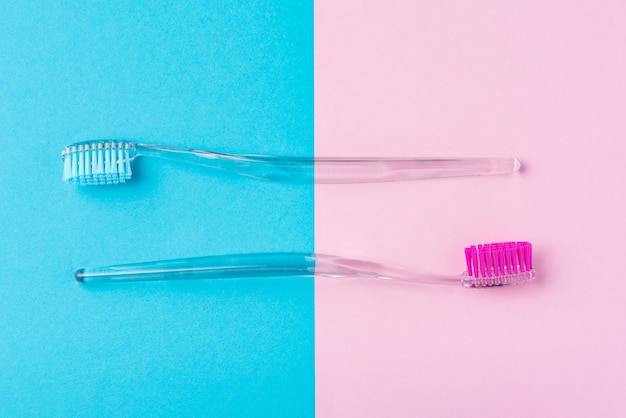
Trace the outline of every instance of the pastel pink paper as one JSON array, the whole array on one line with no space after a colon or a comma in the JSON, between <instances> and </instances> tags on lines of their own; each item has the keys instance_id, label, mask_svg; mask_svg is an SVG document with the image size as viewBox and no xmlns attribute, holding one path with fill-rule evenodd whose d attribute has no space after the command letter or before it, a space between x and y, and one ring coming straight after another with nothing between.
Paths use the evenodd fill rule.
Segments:
<instances>
[{"instance_id":1,"label":"pastel pink paper","mask_svg":"<svg viewBox=\"0 0 626 418\"><path fill-rule=\"evenodd\" d=\"M626 234L626 1L396 1L318 0L315 5L316 156L518 156L525 168L519 176L433 180L413 183L344 186L321 185L316 188L316 251L391 263L437 273L459 274L465 267L463 248L476 243L526 239L533 243L533 259L540 278L522 287L482 290L439 288L317 278L316 283L316 406L318 417L422 416L433 417L626 416L626 282L623 263Z\"/></svg>"}]
</instances>

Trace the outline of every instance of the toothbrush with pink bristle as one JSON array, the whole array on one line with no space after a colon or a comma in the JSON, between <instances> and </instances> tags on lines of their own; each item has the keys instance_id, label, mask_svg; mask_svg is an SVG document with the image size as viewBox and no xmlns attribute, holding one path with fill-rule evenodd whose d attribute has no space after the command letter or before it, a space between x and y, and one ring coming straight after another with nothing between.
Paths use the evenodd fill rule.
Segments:
<instances>
[{"instance_id":1,"label":"toothbrush with pink bristle","mask_svg":"<svg viewBox=\"0 0 626 418\"><path fill-rule=\"evenodd\" d=\"M96 185L124 183L132 178L132 162L138 157L153 157L186 162L239 175L263 180L287 182L343 183L393 182L448 177L511 174L520 170L521 164L517 158L360 158L324 157L308 158L261 155L234 154L116 140L95 140L72 144L65 147L61 154L64 164L63 181L83 185Z\"/></svg>"},{"instance_id":2,"label":"toothbrush with pink bristle","mask_svg":"<svg viewBox=\"0 0 626 418\"><path fill-rule=\"evenodd\" d=\"M479 288L521 284L534 280L536 276L532 261L532 245L527 242L507 242L472 246L465 249L466 261L468 270L459 277L431 275L377 263L321 254L291 253L262 253L223 255L160 261L91 268L81 268L75 272L75 279L82 283L171 280L248 278L261 277L312 277L317 276L338 278L350 277L432 285L461 285L468 288Z\"/></svg>"}]
</instances>

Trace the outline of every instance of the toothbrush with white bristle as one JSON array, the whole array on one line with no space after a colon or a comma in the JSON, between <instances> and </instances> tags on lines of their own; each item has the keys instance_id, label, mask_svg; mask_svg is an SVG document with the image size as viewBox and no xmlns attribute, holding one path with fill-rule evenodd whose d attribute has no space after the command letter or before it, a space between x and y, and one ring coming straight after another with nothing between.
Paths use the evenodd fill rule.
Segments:
<instances>
[{"instance_id":1,"label":"toothbrush with white bristle","mask_svg":"<svg viewBox=\"0 0 626 418\"><path fill-rule=\"evenodd\" d=\"M172 280L253 278L258 277L312 277L317 276L338 278L350 277L432 285L461 285L468 288L478 288L520 284L534 280L537 276L532 263L532 245L527 242L506 242L467 247L465 251L468 270L459 277L432 275L372 262L320 254L292 253L266 253L223 255L160 261L93 268L83 268L75 271L75 279L81 283Z\"/></svg>"},{"instance_id":2,"label":"toothbrush with white bristle","mask_svg":"<svg viewBox=\"0 0 626 418\"><path fill-rule=\"evenodd\" d=\"M65 147L61 154L64 164L63 181L83 185L95 185L124 183L132 178L132 163L136 157L154 157L187 162L262 180L289 182L342 183L365 183L405 181L446 177L511 174L520 170L521 164L517 158L344 158L324 157L308 158L261 155L233 154L115 140L97 140L77 143Z\"/></svg>"}]
</instances>

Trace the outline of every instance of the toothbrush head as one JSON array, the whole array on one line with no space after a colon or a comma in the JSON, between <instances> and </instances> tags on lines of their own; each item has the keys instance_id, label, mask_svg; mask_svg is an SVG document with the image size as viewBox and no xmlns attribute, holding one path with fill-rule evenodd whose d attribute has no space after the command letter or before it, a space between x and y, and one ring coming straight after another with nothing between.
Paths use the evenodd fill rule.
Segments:
<instances>
[{"instance_id":1,"label":"toothbrush head","mask_svg":"<svg viewBox=\"0 0 626 418\"><path fill-rule=\"evenodd\" d=\"M98 140L76 143L65 147L62 151L61 156L64 163L63 180L67 183L86 185L116 184L125 182L132 177L131 162L136 157L136 144L126 141Z\"/></svg>"},{"instance_id":2,"label":"toothbrush head","mask_svg":"<svg viewBox=\"0 0 626 418\"><path fill-rule=\"evenodd\" d=\"M486 287L525 283L535 279L536 273L532 263L532 245L528 242L508 242L504 243L494 243L468 247L465 251L467 266L467 271L461 275L463 287Z\"/></svg>"}]
</instances>

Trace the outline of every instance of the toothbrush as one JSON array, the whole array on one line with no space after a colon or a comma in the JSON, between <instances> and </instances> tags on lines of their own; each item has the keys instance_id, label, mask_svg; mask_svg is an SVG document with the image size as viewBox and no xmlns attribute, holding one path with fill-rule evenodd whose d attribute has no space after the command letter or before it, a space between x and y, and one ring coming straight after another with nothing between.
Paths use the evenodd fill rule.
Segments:
<instances>
[{"instance_id":1,"label":"toothbrush","mask_svg":"<svg viewBox=\"0 0 626 418\"><path fill-rule=\"evenodd\" d=\"M388 182L459 176L489 175L514 173L520 170L522 164L515 158L307 158L260 155L230 154L216 152L115 140L96 140L76 143L65 147L61 155L64 162L63 180L68 183L74 183L82 185L95 185L124 183L132 178L131 163L139 156L183 161L258 179L287 182L354 183Z\"/></svg>"},{"instance_id":2,"label":"toothbrush","mask_svg":"<svg viewBox=\"0 0 626 418\"><path fill-rule=\"evenodd\" d=\"M168 280L248 278L261 277L309 277L318 276L338 278L347 277L367 278L410 283L449 285L459 285L459 278L448 276L435 276L377 263L321 254L291 253L258 253L212 256L131 264L93 268L83 268L75 271L75 279L81 283L143 281ZM532 261L532 245L527 242L508 242L472 246L465 249L467 269L460 277L461 285L468 288L477 288L520 284L535 280L536 274Z\"/></svg>"}]
</instances>

